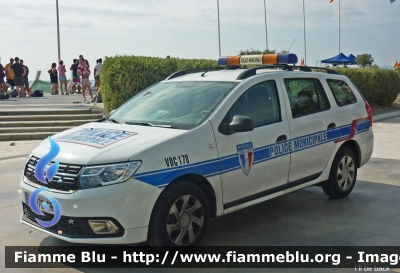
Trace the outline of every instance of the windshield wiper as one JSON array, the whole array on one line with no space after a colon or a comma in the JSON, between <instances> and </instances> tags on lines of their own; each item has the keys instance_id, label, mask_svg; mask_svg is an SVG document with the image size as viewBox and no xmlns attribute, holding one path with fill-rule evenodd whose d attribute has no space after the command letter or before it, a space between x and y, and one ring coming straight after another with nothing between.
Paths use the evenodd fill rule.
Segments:
<instances>
[{"instance_id":1,"label":"windshield wiper","mask_svg":"<svg viewBox=\"0 0 400 273\"><path fill-rule=\"evenodd\" d=\"M154 126L156 125L146 122L131 122L127 121L129 122L124 122L125 124L132 125L137 125L150 126Z\"/></svg>"},{"instance_id":2,"label":"windshield wiper","mask_svg":"<svg viewBox=\"0 0 400 273\"><path fill-rule=\"evenodd\" d=\"M180 128L170 125L157 125L147 122L125 122L125 124L132 125L140 125L145 126L158 127L167 128L178 129Z\"/></svg>"},{"instance_id":3,"label":"windshield wiper","mask_svg":"<svg viewBox=\"0 0 400 273\"><path fill-rule=\"evenodd\" d=\"M106 117L105 120L110 121L114 123L121 124L121 123L114 119L109 117Z\"/></svg>"}]
</instances>

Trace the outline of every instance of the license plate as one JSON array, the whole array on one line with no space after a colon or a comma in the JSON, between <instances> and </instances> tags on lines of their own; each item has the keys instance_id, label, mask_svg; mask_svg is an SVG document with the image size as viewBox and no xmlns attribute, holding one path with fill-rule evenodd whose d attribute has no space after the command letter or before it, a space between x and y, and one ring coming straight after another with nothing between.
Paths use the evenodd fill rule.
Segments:
<instances>
[{"instance_id":1,"label":"license plate","mask_svg":"<svg viewBox=\"0 0 400 273\"><path fill-rule=\"evenodd\" d=\"M49 214L54 214L54 208L52 204L49 200L41 199L43 198L38 197L37 200L37 204L39 208L42 212L51 213ZM31 195L31 193L25 192L25 199L27 204L29 205L29 199ZM46 210L43 205L43 202L47 204L49 209L50 210Z\"/></svg>"}]
</instances>

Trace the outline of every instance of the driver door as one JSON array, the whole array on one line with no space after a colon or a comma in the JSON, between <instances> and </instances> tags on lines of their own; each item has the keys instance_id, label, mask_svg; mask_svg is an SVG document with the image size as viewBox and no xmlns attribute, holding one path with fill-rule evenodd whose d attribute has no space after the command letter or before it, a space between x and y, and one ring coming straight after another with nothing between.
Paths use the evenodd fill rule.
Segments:
<instances>
[{"instance_id":1,"label":"driver door","mask_svg":"<svg viewBox=\"0 0 400 273\"><path fill-rule=\"evenodd\" d=\"M290 136L289 126L284 109L283 99L279 100L279 90L275 80L268 80L254 85L242 92L226 114L222 121L212 121L220 159L224 210L268 195L270 190L287 183L290 163L290 146L286 141ZM230 133L227 129L235 115L249 116L254 121L254 131Z\"/></svg>"}]
</instances>

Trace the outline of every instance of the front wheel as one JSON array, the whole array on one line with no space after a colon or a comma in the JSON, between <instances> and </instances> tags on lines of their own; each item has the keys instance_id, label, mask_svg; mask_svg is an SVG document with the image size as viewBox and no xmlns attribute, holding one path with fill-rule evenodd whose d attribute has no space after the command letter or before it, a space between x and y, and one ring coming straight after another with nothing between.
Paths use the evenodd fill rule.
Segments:
<instances>
[{"instance_id":1,"label":"front wheel","mask_svg":"<svg viewBox=\"0 0 400 273\"><path fill-rule=\"evenodd\" d=\"M158 247L163 246L196 246L201 242L205 235L209 220L210 213L207 198L202 190L197 186L191 183L182 181L177 181L165 189L161 194L154 207L150 221L148 236L148 244Z\"/></svg>"},{"instance_id":2,"label":"front wheel","mask_svg":"<svg viewBox=\"0 0 400 273\"><path fill-rule=\"evenodd\" d=\"M346 147L341 147L335 157L331 167L330 174L328 181L324 182L322 186L324 193L333 198L341 198L345 197L349 195L353 189L355 185L357 174L357 169L355 156L353 152L350 148Z\"/></svg>"}]
</instances>

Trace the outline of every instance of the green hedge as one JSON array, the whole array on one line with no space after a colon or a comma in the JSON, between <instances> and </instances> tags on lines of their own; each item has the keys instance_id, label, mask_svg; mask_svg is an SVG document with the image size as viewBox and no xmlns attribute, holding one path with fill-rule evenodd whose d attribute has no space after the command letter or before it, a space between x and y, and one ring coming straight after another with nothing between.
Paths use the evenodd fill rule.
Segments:
<instances>
[{"instance_id":1,"label":"green hedge","mask_svg":"<svg viewBox=\"0 0 400 273\"><path fill-rule=\"evenodd\" d=\"M197 59L163 58L132 56L118 56L114 57L107 57L104 62L101 74L101 91L105 109L108 114L112 109L116 109L139 92L155 83L163 80L171 74L180 70L192 68L213 67L217 67L217 61L213 60Z\"/></svg>"},{"instance_id":2,"label":"green hedge","mask_svg":"<svg viewBox=\"0 0 400 273\"><path fill-rule=\"evenodd\" d=\"M386 69L360 68L335 68L339 73L348 77L355 83L367 100L371 105L375 105L390 106L396 100L398 95L400 92L400 74L398 71Z\"/></svg>"},{"instance_id":3,"label":"green hedge","mask_svg":"<svg viewBox=\"0 0 400 273\"><path fill-rule=\"evenodd\" d=\"M163 80L171 74L177 71L190 68L212 67L216 67L218 63L214 60L196 59L162 58L131 56L117 56L113 57L107 57L102 68L101 78L102 90L102 97L107 114L114 109L116 109L139 92L155 83ZM334 68L341 74L348 76L358 87L371 105L390 105L396 100L397 96L400 92L400 75L399 71L383 69L359 68Z\"/></svg>"}]
</instances>

